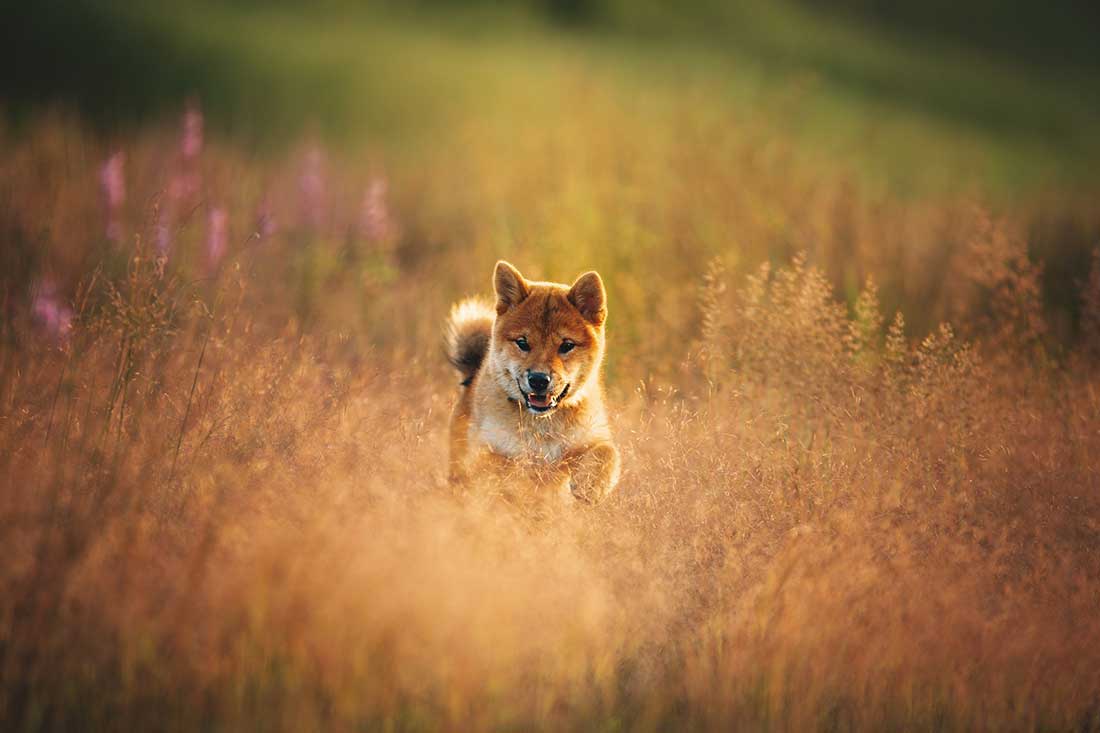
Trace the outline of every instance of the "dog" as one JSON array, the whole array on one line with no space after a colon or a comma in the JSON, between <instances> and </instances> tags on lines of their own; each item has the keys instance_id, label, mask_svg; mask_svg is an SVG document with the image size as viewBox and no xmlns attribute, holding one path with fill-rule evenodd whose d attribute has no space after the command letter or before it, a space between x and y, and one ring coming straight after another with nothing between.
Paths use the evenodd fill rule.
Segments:
<instances>
[{"instance_id":1,"label":"dog","mask_svg":"<svg viewBox=\"0 0 1100 733\"><path fill-rule=\"evenodd\" d=\"M569 500L595 504L610 495L620 477L620 455L610 432L600 373L605 348L606 292L598 272L584 273L571 285L526 280L514 266L502 260L496 263L493 278L496 303L473 297L454 304L446 324L445 337L447 357L461 375L461 390L450 421L449 477L452 485L466 485L472 479L495 478L519 484Z\"/></svg>"}]
</instances>

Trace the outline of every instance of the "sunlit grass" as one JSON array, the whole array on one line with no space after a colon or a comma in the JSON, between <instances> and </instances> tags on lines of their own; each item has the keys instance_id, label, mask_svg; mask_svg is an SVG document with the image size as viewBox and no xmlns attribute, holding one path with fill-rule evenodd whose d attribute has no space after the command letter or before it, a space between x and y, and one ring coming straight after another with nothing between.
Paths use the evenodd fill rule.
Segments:
<instances>
[{"instance_id":1,"label":"sunlit grass","mask_svg":"<svg viewBox=\"0 0 1100 733\"><path fill-rule=\"evenodd\" d=\"M1052 334L1038 269L1027 257L1028 212L985 213L966 200L896 201L822 173L755 126L716 128L708 118L654 119L647 137L623 138L632 118L604 94L582 86L575 120L501 148L477 126L460 131L461 151L427 170L376 150L351 161L308 141L283 160L252 159L221 139L156 129L109 148L65 121L44 118L4 156L7 304L0 369L3 488L0 497L0 716L13 730L246 728L299 729L883 728L1096 728L1098 551L1096 333L1100 260L1072 294L1081 327ZM457 386L440 352L440 321L457 295L486 290L493 258L505 252L534 275L562 280L592 266L603 271L610 297L608 385L626 472L618 493L601 507L533 517L480 495L455 496L444 483L446 418ZM871 273L917 325L948 317L954 327L908 326L863 278ZM1070 221L1091 227L1093 211L1062 202ZM839 299L832 283L855 279L850 298Z\"/></svg>"},{"instance_id":2,"label":"sunlit grass","mask_svg":"<svg viewBox=\"0 0 1100 733\"><path fill-rule=\"evenodd\" d=\"M491 33L475 17L329 9L307 18L292 8L202 4L177 17L124 8L169 44L163 120L95 131L65 112L30 115L0 138L0 729L18 730L976 730L1099 730L1100 668L1100 390L1100 213L1084 126L1092 112L1068 111L1064 89L978 65L960 69L953 51L938 60L778 6L740 31L773 49L739 48L720 21L695 45L673 27L649 39L653 20L563 32L516 11ZM498 256L534 277L563 281L598 268L609 290L607 389L625 473L619 491L601 506L540 515L446 486L446 424L458 385L441 352L441 322L457 297L486 292ZM942 73L1013 119L1007 129L903 105L803 68L830 48L852 63L927 87ZM1057 141L1040 136L1046 117L1019 112L1030 100L1050 109Z\"/></svg>"}]
</instances>

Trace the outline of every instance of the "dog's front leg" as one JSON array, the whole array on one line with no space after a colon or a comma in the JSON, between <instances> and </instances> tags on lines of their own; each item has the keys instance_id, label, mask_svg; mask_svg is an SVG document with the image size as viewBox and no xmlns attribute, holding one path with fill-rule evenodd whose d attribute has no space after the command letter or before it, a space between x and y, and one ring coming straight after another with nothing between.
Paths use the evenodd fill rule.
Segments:
<instances>
[{"instance_id":1,"label":"dog's front leg","mask_svg":"<svg viewBox=\"0 0 1100 733\"><path fill-rule=\"evenodd\" d=\"M606 497L616 486L620 473L620 461L619 452L611 442L601 442L589 446L573 454L569 459L569 464L571 477L570 486L572 493L578 500L593 504L597 503Z\"/></svg>"}]
</instances>

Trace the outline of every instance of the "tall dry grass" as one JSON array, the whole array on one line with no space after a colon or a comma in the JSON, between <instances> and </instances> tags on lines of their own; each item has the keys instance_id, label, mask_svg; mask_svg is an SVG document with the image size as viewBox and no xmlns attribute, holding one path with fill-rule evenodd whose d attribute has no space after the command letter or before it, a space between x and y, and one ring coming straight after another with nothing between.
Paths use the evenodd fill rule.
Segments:
<instances>
[{"instance_id":1,"label":"tall dry grass","mask_svg":"<svg viewBox=\"0 0 1100 733\"><path fill-rule=\"evenodd\" d=\"M429 173L377 160L342 164L306 146L282 164L259 162L207 140L193 156L166 131L126 141L122 186L100 165L117 151L54 119L27 137L8 137L3 165L4 301L0 438L0 719L9 730L260 729L1100 729L1100 400L1094 358L1100 260L1075 294L1079 338L1053 340L1040 271L1028 255L1029 220L983 214L969 202L881 202L849 183L782 171L749 154L753 137L648 142L646 157L632 158L632 141L558 135L506 162L493 146L475 147ZM445 487L445 430L455 380L442 362L436 329L452 297L485 284L494 253L514 248L520 262L552 278L595 265L606 273L612 302L610 391L626 472L617 494L603 505L535 516ZM676 159L693 175L647 193L645 166ZM915 330L879 300L908 303L917 324L950 314L954 325Z\"/></svg>"}]
</instances>

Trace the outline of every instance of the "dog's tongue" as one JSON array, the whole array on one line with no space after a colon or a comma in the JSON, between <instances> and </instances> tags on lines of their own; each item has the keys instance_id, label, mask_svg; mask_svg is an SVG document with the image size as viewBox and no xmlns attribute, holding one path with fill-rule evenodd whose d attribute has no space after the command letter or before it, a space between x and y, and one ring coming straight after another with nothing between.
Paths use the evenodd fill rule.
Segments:
<instances>
[{"instance_id":1,"label":"dog's tongue","mask_svg":"<svg viewBox=\"0 0 1100 733\"><path fill-rule=\"evenodd\" d=\"M529 404L536 407L546 407L549 405L550 399L548 395L539 395L531 394L527 396Z\"/></svg>"}]
</instances>

